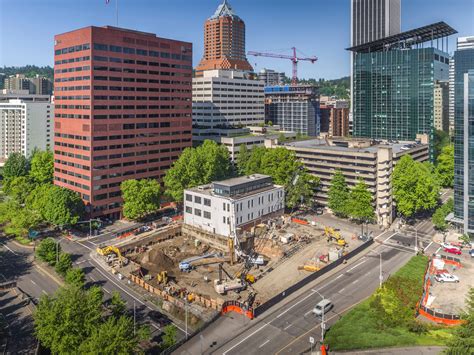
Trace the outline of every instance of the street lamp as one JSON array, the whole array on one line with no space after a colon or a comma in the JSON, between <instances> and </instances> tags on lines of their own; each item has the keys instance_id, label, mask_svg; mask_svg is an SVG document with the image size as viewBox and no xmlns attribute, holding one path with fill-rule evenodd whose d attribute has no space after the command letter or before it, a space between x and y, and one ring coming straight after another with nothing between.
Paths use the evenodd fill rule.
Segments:
<instances>
[{"instance_id":1,"label":"street lamp","mask_svg":"<svg viewBox=\"0 0 474 355\"><path fill-rule=\"evenodd\" d=\"M59 239L56 243L56 264L60 263L59 262L59 245L61 241L61 239Z\"/></svg>"},{"instance_id":2,"label":"street lamp","mask_svg":"<svg viewBox=\"0 0 474 355\"><path fill-rule=\"evenodd\" d=\"M379 282L379 286L381 289L383 280L382 267L382 253L379 254L380 258L380 265Z\"/></svg>"},{"instance_id":3,"label":"street lamp","mask_svg":"<svg viewBox=\"0 0 474 355\"><path fill-rule=\"evenodd\" d=\"M323 307L322 311L321 322L321 344L324 344L324 340L325 322L325 318L324 320L325 314L325 310ZM324 302L325 298L319 291L315 290L314 290L322 299Z\"/></svg>"}]
</instances>

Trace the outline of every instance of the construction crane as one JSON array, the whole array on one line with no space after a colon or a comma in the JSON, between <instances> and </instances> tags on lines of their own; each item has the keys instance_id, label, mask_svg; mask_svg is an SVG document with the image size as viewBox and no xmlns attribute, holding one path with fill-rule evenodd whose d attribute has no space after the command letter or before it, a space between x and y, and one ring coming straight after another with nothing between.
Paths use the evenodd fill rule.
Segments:
<instances>
[{"instance_id":1,"label":"construction crane","mask_svg":"<svg viewBox=\"0 0 474 355\"><path fill-rule=\"evenodd\" d=\"M262 52L250 51L249 50L248 55L274 58L287 59L291 60L293 64L292 81L292 85L296 85L298 80L297 67L298 61L311 61L309 62L314 63L319 59L315 56L309 57L298 57L296 53L296 48L292 46L293 55L286 55L270 53Z\"/></svg>"}]
</instances>

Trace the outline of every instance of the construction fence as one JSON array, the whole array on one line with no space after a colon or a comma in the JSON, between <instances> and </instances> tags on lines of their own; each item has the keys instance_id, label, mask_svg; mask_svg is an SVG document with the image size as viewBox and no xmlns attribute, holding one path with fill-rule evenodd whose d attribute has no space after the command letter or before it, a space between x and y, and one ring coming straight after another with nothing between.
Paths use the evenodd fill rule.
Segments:
<instances>
[{"instance_id":1,"label":"construction fence","mask_svg":"<svg viewBox=\"0 0 474 355\"><path fill-rule=\"evenodd\" d=\"M375 242L372 238L366 242L362 244L358 247L354 249L342 257L331 263L319 270L314 272L295 284L291 286L279 294L270 299L264 303L258 306L255 310L255 317L263 313L267 310L298 290L309 283L315 280L326 273L358 254L362 251L367 248Z\"/></svg>"}]
</instances>

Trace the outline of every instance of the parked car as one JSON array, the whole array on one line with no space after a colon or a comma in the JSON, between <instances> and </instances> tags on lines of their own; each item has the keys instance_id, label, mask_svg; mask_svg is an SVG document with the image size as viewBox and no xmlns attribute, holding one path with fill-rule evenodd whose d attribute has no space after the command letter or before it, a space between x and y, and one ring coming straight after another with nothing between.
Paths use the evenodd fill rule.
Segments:
<instances>
[{"instance_id":1,"label":"parked car","mask_svg":"<svg viewBox=\"0 0 474 355\"><path fill-rule=\"evenodd\" d=\"M446 249L447 248L455 248L460 250L461 249L459 245L448 243L442 243L441 246Z\"/></svg>"},{"instance_id":2,"label":"parked car","mask_svg":"<svg viewBox=\"0 0 474 355\"><path fill-rule=\"evenodd\" d=\"M171 322L168 317L157 311L150 311L148 314L149 318L154 322L156 323L161 327L163 327L171 323Z\"/></svg>"},{"instance_id":3,"label":"parked car","mask_svg":"<svg viewBox=\"0 0 474 355\"><path fill-rule=\"evenodd\" d=\"M436 281L443 283L444 282L452 282L457 283L459 282L459 278L457 276L447 273L443 273L439 274L434 277Z\"/></svg>"},{"instance_id":4,"label":"parked car","mask_svg":"<svg viewBox=\"0 0 474 355\"><path fill-rule=\"evenodd\" d=\"M313 314L320 317L328 312L332 309L334 305L332 303L329 299L323 299L316 305L312 311Z\"/></svg>"},{"instance_id":5,"label":"parked car","mask_svg":"<svg viewBox=\"0 0 474 355\"><path fill-rule=\"evenodd\" d=\"M461 255L462 254L461 250L455 247L450 247L448 248L444 248L444 250L445 252L457 255Z\"/></svg>"},{"instance_id":6,"label":"parked car","mask_svg":"<svg viewBox=\"0 0 474 355\"><path fill-rule=\"evenodd\" d=\"M474 257L474 249L471 249L469 252L470 255L473 259Z\"/></svg>"}]
</instances>

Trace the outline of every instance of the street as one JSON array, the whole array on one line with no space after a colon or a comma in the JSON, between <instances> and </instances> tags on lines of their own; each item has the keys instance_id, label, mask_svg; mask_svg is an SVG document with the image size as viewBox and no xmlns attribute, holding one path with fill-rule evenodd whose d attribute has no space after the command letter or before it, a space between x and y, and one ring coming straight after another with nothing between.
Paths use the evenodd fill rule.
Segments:
<instances>
[{"instance_id":1,"label":"street","mask_svg":"<svg viewBox=\"0 0 474 355\"><path fill-rule=\"evenodd\" d=\"M301 353L310 349L309 340L311 336L317 343L321 338L321 319L312 314L312 309L323 297L331 300L335 307L325 315L326 329L338 320L342 314L372 294L379 284L380 262L380 255L382 255L382 273L384 281L409 260L415 253L415 240L418 239L419 246L428 254L435 252L439 246L431 242L430 232L432 227L430 221L423 221L417 224L418 236L411 232L388 232L377 237L376 246L365 255L347 265L325 280L316 280L307 286L302 293L288 303L275 306L254 321L245 321L242 316L234 314L223 317L203 331L201 335L193 338L174 353L179 354L194 354L198 353L213 354L259 354L263 353L292 354Z\"/></svg>"}]
</instances>

